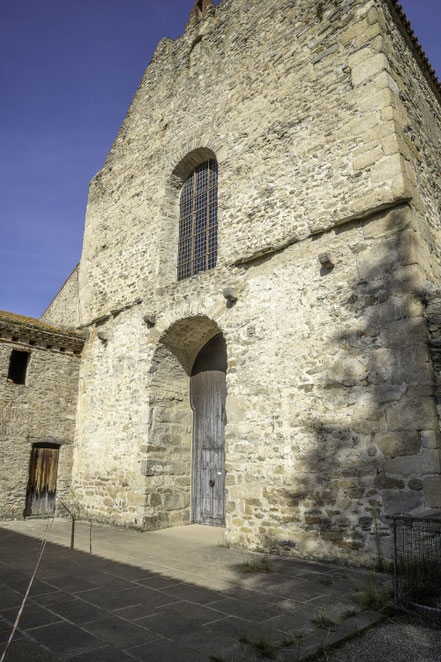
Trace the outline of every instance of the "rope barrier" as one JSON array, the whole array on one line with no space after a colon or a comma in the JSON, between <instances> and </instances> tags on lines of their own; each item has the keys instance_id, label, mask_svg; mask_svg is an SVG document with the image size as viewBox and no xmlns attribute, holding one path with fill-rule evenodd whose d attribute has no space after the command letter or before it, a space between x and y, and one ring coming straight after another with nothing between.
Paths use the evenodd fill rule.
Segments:
<instances>
[{"instance_id":1,"label":"rope barrier","mask_svg":"<svg viewBox=\"0 0 441 662\"><path fill-rule=\"evenodd\" d=\"M1 657L0 662L4 662L6 655L12 641L17 628L27 599L34 580L46 546L47 542L47 538L51 527L54 521L55 517L52 517L51 521L48 524L41 543L40 553L32 576L20 607L11 633L5 648Z\"/></svg>"}]
</instances>

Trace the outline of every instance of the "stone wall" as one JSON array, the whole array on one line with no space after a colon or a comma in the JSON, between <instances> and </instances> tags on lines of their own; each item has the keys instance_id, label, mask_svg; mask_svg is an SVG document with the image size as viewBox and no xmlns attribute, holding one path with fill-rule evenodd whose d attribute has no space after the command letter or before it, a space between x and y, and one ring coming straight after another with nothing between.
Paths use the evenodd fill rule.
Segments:
<instances>
[{"instance_id":1,"label":"stone wall","mask_svg":"<svg viewBox=\"0 0 441 662\"><path fill-rule=\"evenodd\" d=\"M430 486L439 473L437 418L433 396L433 382L423 305L418 291L419 269L408 252L407 235L414 219L410 208L404 206L291 245L284 251L259 259L228 273L214 271L169 287L158 304L156 326L149 329L143 318L148 310L141 304L108 319L99 328L106 341L93 334L84 353L77 448L74 473L77 492L94 518L149 529L186 522L189 516L191 413L188 392L188 371L199 348L220 329L225 334L228 354L227 396L227 530L232 542L316 556L369 560L375 551L377 526L386 535L385 514L413 511L432 505ZM227 275L240 294L236 305L228 308L220 288ZM328 251L335 266L328 270L322 267L317 256Z\"/></svg>"},{"instance_id":2,"label":"stone wall","mask_svg":"<svg viewBox=\"0 0 441 662\"><path fill-rule=\"evenodd\" d=\"M92 330L82 358L74 470L75 487L89 513L98 520L148 529L184 523L190 520L191 450L191 412L188 390L192 362L203 345L220 330L225 336L228 356L226 449L227 489L227 534L233 543L317 557L373 561L380 535L387 551L389 529L384 516L399 512L420 512L437 505L436 486L440 478L439 437L424 291L434 272L427 269L421 212L422 178L416 174L402 126L397 120L401 107L383 5L375 0L342 0L337 2L225 0L217 10L208 3L204 18L194 12L184 35L175 42L167 39L160 42L104 167L91 183L80 277L82 319ZM179 187L196 164L215 155L219 164L219 254L216 269L176 283ZM237 304L229 305L222 294L226 287L237 290Z\"/></svg>"},{"instance_id":3,"label":"stone wall","mask_svg":"<svg viewBox=\"0 0 441 662\"><path fill-rule=\"evenodd\" d=\"M66 498L71 482L72 461L78 386L79 356L83 340L78 337L67 336L34 320L35 326L27 317L25 325L0 317L0 518L21 518L24 512L32 445L38 443L52 443L60 446L57 495ZM25 384L18 384L7 378L12 350L26 351L30 353Z\"/></svg>"},{"instance_id":4,"label":"stone wall","mask_svg":"<svg viewBox=\"0 0 441 662\"><path fill-rule=\"evenodd\" d=\"M401 144L400 151L415 173L417 194L413 198L412 204L419 219L419 235L424 244L419 247L421 265L429 278L439 285L440 275L441 228L440 223L441 199L441 166L439 156L441 149L441 116L440 112L441 90L439 83L435 84L427 63L421 55L415 55L415 51L410 49L411 38L408 31L393 19L394 9L388 2L389 11L385 12L383 19L384 24L382 37L385 51L391 64L391 71L394 83L394 113L392 118L396 125Z\"/></svg>"},{"instance_id":5,"label":"stone wall","mask_svg":"<svg viewBox=\"0 0 441 662\"><path fill-rule=\"evenodd\" d=\"M80 275L81 303L84 324L138 300L149 298L153 289L172 283L176 279L177 213L180 186L189 172L188 154L215 154L219 163L220 234L218 264L225 267L299 240L333 226L412 197L412 179L400 154L395 124L381 113L390 104L392 80L389 62L378 46L379 25L367 23L374 1L348 0L325 3L323 13L312 0L271 0L247 2L227 0L216 11L213 6L199 23L191 24L179 40L162 39L147 70L105 164L91 183Z\"/></svg>"},{"instance_id":6,"label":"stone wall","mask_svg":"<svg viewBox=\"0 0 441 662\"><path fill-rule=\"evenodd\" d=\"M79 298L78 279L79 265L77 265L53 300L44 312L40 319L44 322L55 325L61 328L76 328L80 326Z\"/></svg>"}]
</instances>

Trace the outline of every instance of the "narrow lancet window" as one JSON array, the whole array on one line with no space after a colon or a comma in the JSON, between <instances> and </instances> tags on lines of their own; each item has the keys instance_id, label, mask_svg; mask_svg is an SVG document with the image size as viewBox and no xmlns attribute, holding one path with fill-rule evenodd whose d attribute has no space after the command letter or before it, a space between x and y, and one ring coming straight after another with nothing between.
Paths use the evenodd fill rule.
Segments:
<instances>
[{"instance_id":1,"label":"narrow lancet window","mask_svg":"<svg viewBox=\"0 0 441 662\"><path fill-rule=\"evenodd\" d=\"M215 267L217 258L217 232L218 228L217 211L217 190L218 168L216 159L210 159L199 165L185 182L182 188L180 200L180 216L178 261L177 278L181 280L201 272Z\"/></svg>"}]
</instances>

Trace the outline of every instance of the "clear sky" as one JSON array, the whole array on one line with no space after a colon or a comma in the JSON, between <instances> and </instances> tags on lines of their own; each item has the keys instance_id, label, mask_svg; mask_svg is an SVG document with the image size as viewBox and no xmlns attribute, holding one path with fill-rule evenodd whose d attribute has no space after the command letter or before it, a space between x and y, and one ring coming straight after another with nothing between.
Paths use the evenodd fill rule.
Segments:
<instances>
[{"instance_id":1,"label":"clear sky","mask_svg":"<svg viewBox=\"0 0 441 662\"><path fill-rule=\"evenodd\" d=\"M194 2L189 0L0 0L0 308L33 317L40 316L80 258L89 181L101 167L122 122L145 69L159 40L165 36L176 38L182 33ZM402 4L434 68L441 74L441 0L402 0Z\"/></svg>"}]
</instances>

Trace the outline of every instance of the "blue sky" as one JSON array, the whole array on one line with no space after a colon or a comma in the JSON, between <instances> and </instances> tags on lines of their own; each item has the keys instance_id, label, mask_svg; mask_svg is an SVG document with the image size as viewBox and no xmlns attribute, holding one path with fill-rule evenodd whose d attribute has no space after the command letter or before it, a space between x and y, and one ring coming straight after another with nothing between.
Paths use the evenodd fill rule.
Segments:
<instances>
[{"instance_id":1,"label":"blue sky","mask_svg":"<svg viewBox=\"0 0 441 662\"><path fill-rule=\"evenodd\" d=\"M39 318L80 258L89 180L101 167L122 122L145 69L159 40L165 36L176 38L183 32L194 0L0 0L0 309ZM441 49L439 37L441 25L441 0L402 0L402 4L432 64L441 76Z\"/></svg>"}]
</instances>

